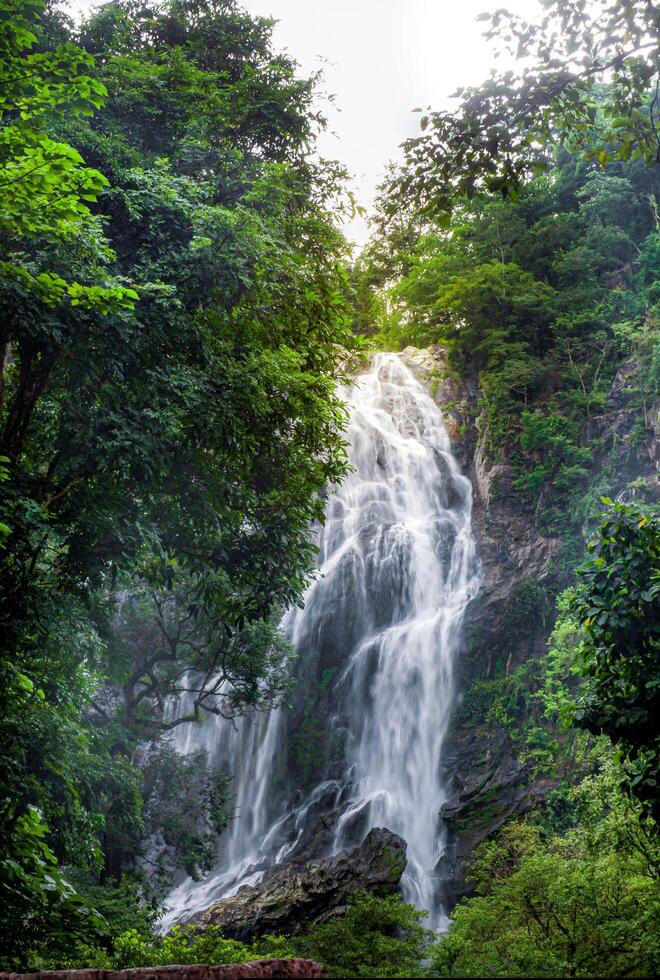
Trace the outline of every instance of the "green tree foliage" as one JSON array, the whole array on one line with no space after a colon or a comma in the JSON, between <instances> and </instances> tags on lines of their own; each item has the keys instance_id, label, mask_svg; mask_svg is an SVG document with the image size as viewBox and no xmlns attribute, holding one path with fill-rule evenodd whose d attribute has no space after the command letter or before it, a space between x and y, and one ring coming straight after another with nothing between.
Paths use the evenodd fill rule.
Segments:
<instances>
[{"instance_id":1,"label":"green tree foliage","mask_svg":"<svg viewBox=\"0 0 660 980\"><path fill-rule=\"evenodd\" d=\"M57 45L53 50L37 50L39 22L45 7L44 0L4 0L0 6L0 210L0 285L4 280L18 292L32 294L48 307L63 302L101 310L130 307L138 295L128 287L100 284L85 285L65 279L47 261L35 269L24 249L24 241L43 237L52 243L85 239L87 246L97 253L99 266L111 255L103 246L99 226L90 213L90 206L109 182L98 170L85 165L82 155L71 145L51 136L52 127L66 117L88 116L101 106L106 92L102 83L91 75L93 57L71 41ZM3 330L0 336L3 376L9 336ZM0 399L4 393L4 376Z\"/></svg>"},{"instance_id":2,"label":"green tree foliage","mask_svg":"<svg viewBox=\"0 0 660 980\"><path fill-rule=\"evenodd\" d=\"M105 92L104 86L88 74L93 65L91 56L73 43L62 44L52 51L31 51L38 39L34 31L45 5L37 0L20 3L3 0L0 42L1 47L2 133L2 207L0 223L6 235L33 238L41 232L53 237L71 235L89 213L88 202L93 202L108 182L98 171L84 166L82 157L71 147L55 141L48 135L47 127L55 115L74 114L89 115L101 106Z\"/></svg>"},{"instance_id":3,"label":"green tree foliage","mask_svg":"<svg viewBox=\"0 0 660 980\"><path fill-rule=\"evenodd\" d=\"M143 808L138 741L155 741L166 726L164 708L170 695L183 695L181 723L215 711L233 717L249 705L262 708L285 697L282 673L288 654L271 623L283 606L299 599L316 559L307 531L311 520L323 518L319 487L340 478L346 469L343 408L334 391L352 349L343 240L332 220L342 201L343 172L333 164L312 161L313 138L322 122L313 107L313 81L296 78L294 63L271 50L271 22L249 17L232 2L176 1L147 9L131 2L105 5L77 31L64 17L8 0L2 8L3 120L0 162L12 192L3 195L0 453L2 457L1 656L0 838L9 857L24 816L38 808L49 828L47 841L57 859L115 879L154 830L154 806ZM207 805L165 814L174 854L184 838L202 863L209 849L208 833L222 824L220 798L209 785ZM25 950L48 930L45 917L18 945L10 925L3 951L10 965L25 965ZM18 893L0 912L8 924L21 913Z\"/></svg>"},{"instance_id":4,"label":"green tree foliage","mask_svg":"<svg viewBox=\"0 0 660 980\"><path fill-rule=\"evenodd\" d=\"M595 734L606 733L633 770L626 782L633 794L649 806L656 820L660 814L659 769L660 745L657 732L658 692L660 685L660 523L657 516L638 506L602 499L607 508L594 541L588 546L592 557L577 570L582 582L572 598L570 609L583 627L586 637L580 648L578 666L585 682L578 699L574 717L575 724Z\"/></svg>"},{"instance_id":5,"label":"green tree foliage","mask_svg":"<svg viewBox=\"0 0 660 980\"><path fill-rule=\"evenodd\" d=\"M141 936L137 930L131 929L117 937L112 953L112 964L119 969L150 966L182 965L200 963L238 963L257 958L259 955L251 945L224 937L219 927L209 927L200 932L190 927L175 926L166 936L161 938Z\"/></svg>"},{"instance_id":6,"label":"green tree foliage","mask_svg":"<svg viewBox=\"0 0 660 980\"><path fill-rule=\"evenodd\" d=\"M122 969L135 967L202 963L213 964L245 961L265 957L312 959L325 965L330 977L407 977L428 975L423 962L433 934L422 925L425 914L404 903L398 895L381 897L365 892L352 897L344 914L313 926L294 936L265 936L249 944L225 938L220 927L210 926L201 931L191 927L176 926L164 937L148 936L133 927L115 937L109 955L100 948L81 945L71 954L57 957L52 963L72 967L92 963Z\"/></svg>"},{"instance_id":7,"label":"green tree foliage","mask_svg":"<svg viewBox=\"0 0 660 980\"><path fill-rule=\"evenodd\" d=\"M193 753L182 757L171 745L157 741L141 752L137 760L141 774L142 816L144 828L140 839L128 839L126 851L130 855L141 852L149 858L151 891L160 886L165 891L171 884L173 870L181 868L194 879L200 879L202 871L210 869L217 859L217 839L229 823L231 812L230 775L212 769L204 752Z\"/></svg>"},{"instance_id":8,"label":"green tree foliage","mask_svg":"<svg viewBox=\"0 0 660 980\"><path fill-rule=\"evenodd\" d=\"M240 714L247 704L262 709L281 702L289 690L288 669L292 653L291 647L269 620L245 621L238 630L225 629L225 619L214 610L205 607L191 586L155 589L133 584L127 579L127 592L120 597L116 613L109 625L111 656L103 694L92 702L92 710L100 719L118 721L122 726L127 746L133 746L145 735L170 732L182 724L202 721L205 715L214 714L230 719ZM181 695L177 708L170 704L166 714L165 705L174 693Z\"/></svg>"},{"instance_id":9,"label":"green tree foliage","mask_svg":"<svg viewBox=\"0 0 660 980\"><path fill-rule=\"evenodd\" d=\"M409 977L419 975L423 958L427 949L430 933L422 924L425 914L404 903L398 895L381 898L364 892L351 900L346 914L315 926L304 935L290 941L290 951L327 965L329 975L335 977Z\"/></svg>"},{"instance_id":10,"label":"green tree foliage","mask_svg":"<svg viewBox=\"0 0 660 980\"><path fill-rule=\"evenodd\" d=\"M134 775L127 765L112 761L107 740L85 724L80 714L90 695L91 677L79 663L93 660L96 648L78 603L52 600L39 605L43 621L38 622L41 645L30 651L4 649L0 665L0 765L2 792L0 799L0 889L0 946L3 966L10 968L25 966L31 951L42 942L67 945L69 935L89 935L94 923L78 914L87 904L77 899L65 875L58 870L57 858L81 864L97 872L101 862L99 846L104 801L108 799L126 822L139 819L139 806Z\"/></svg>"},{"instance_id":11,"label":"green tree foliage","mask_svg":"<svg viewBox=\"0 0 660 980\"><path fill-rule=\"evenodd\" d=\"M598 774L587 778L568 794L575 815L570 828L563 834L545 831L543 826L517 822L507 824L498 839L483 844L471 871L478 896L463 901L455 911L452 929L432 952L433 975L445 977L527 977L653 976L657 973L659 952L655 927L660 899L657 839L653 827L644 827L617 787L621 775L611 763L606 763Z\"/></svg>"},{"instance_id":12,"label":"green tree foliage","mask_svg":"<svg viewBox=\"0 0 660 980\"><path fill-rule=\"evenodd\" d=\"M610 164L605 171L561 150L551 172L528 185L514 202L476 199L458 208L449 231L432 221L419 224L405 251L384 273L382 237L375 238L361 259L362 290L368 281L382 307L372 306L378 341L389 348L440 343L448 354L449 368L480 390L480 427L487 452L504 456L513 468L514 490L535 509L539 526L553 531L564 530L567 510L576 520L584 520L596 501L584 502L596 451L603 449L601 429L588 427L589 420L608 411L607 397L618 367L632 355L635 364L627 389L630 407L637 412L640 440L650 426L650 407L656 395L657 323L657 200L660 193L660 167L649 170L638 161ZM397 228L391 229L390 245L401 239Z\"/></svg>"},{"instance_id":13,"label":"green tree foliage","mask_svg":"<svg viewBox=\"0 0 660 980\"><path fill-rule=\"evenodd\" d=\"M0 920L0 944L3 966L18 966L27 961L35 945L40 942L51 944L56 948L70 941L75 935L93 938L106 924L81 897L61 873L55 855L45 840L48 828L39 811L31 806L8 827L3 826L0 841L0 901L3 905Z\"/></svg>"},{"instance_id":14,"label":"green tree foliage","mask_svg":"<svg viewBox=\"0 0 660 980\"><path fill-rule=\"evenodd\" d=\"M456 92L461 101L455 112L431 111L421 117L422 135L406 142L406 164L393 180L392 211L412 200L426 212L443 215L445 222L457 201L484 191L506 197L517 194L524 180L548 168L551 147L562 145L600 163L638 157L650 164L660 162L660 107L658 99L660 52L660 16L656 5L649 0L633 3L628 0L543 0L544 14L536 24L500 8L479 18L491 22L485 36L520 61L520 70L495 73L479 87Z\"/></svg>"}]
</instances>

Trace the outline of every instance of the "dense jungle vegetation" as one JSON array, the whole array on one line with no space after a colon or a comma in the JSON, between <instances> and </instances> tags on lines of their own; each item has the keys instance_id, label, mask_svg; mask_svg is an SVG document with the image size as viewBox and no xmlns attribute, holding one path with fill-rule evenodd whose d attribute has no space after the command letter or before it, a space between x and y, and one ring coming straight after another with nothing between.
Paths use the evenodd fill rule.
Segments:
<instances>
[{"instance_id":1,"label":"dense jungle vegetation","mask_svg":"<svg viewBox=\"0 0 660 980\"><path fill-rule=\"evenodd\" d=\"M655 487L636 467L652 438L660 373L660 166L657 7L645 0L547 0L545 20L530 26L499 11L490 19L489 37L516 50L524 67L462 94L455 113L430 112L382 187L371 242L355 260L336 226L353 205L343 168L314 154L315 138L323 124L312 80L272 47L272 22L250 16L233 0L120 0L102 5L79 24L42 0L0 0L0 494L0 969L235 962L263 955L306 955L325 963L333 976L654 976L660 972L658 849L659 527ZM211 775L203 755L179 757L166 737L175 728L287 702L292 651L276 630L282 610L299 599L315 567L308 525L324 515L319 489L346 475L345 414L335 389L370 347L398 349L408 345L445 347L449 371L479 392L477 424L488 454L512 466L515 499L542 534L561 538L554 591L542 596L549 632L546 656L465 692L463 723L503 725L549 788L529 817L510 821L478 851L471 868L473 893L458 905L450 932L439 938L424 929L424 915L394 897L358 896L345 915L291 937L270 936L249 945L180 928L161 938L154 928L174 872L202 876L232 815L231 774ZM625 398L627 430L617 430L618 398Z\"/></svg>"}]
</instances>

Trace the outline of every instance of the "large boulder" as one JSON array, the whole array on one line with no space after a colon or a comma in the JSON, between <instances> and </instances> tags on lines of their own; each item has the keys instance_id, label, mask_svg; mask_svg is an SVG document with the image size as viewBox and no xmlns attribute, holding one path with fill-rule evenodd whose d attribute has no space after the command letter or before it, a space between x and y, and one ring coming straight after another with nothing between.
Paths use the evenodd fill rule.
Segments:
<instances>
[{"instance_id":1,"label":"large boulder","mask_svg":"<svg viewBox=\"0 0 660 980\"><path fill-rule=\"evenodd\" d=\"M219 926L227 937L244 940L268 933L295 933L304 927L344 913L349 897L364 889L381 896L396 891L407 862L405 840L387 829L375 828L370 831L361 845L330 858L299 863L287 862L271 867L257 885L240 889L235 895L222 899L205 911L196 915L192 921L200 929L210 925Z\"/></svg>"}]
</instances>

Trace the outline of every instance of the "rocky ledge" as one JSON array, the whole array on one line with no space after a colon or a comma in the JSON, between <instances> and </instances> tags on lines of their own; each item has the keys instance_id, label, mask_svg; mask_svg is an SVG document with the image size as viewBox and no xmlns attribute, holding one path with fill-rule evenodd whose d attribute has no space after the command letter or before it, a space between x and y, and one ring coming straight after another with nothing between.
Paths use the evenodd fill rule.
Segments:
<instances>
[{"instance_id":1,"label":"rocky ledge","mask_svg":"<svg viewBox=\"0 0 660 980\"><path fill-rule=\"evenodd\" d=\"M325 970L321 965L313 961L300 959L262 959L243 963L214 966L202 965L150 967L129 969L117 971L98 969L66 970L58 971L42 971L35 973L0 973L0 980L241 980L265 978L319 978L325 976Z\"/></svg>"},{"instance_id":2,"label":"rocky ledge","mask_svg":"<svg viewBox=\"0 0 660 980\"><path fill-rule=\"evenodd\" d=\"M287 862L271 867L257 885L240 889L235 895L222 899L205 911L195 916L191 923L201 929L209 925L220 926L227 937L245 941L267 933L294 933L305 927L343 913L350 896L365 889L381 896L395 892L406 865L406 841L385 828L374 828L368 834L362 844L333 857L304 863Z\"/></svg>"}]
</instances>

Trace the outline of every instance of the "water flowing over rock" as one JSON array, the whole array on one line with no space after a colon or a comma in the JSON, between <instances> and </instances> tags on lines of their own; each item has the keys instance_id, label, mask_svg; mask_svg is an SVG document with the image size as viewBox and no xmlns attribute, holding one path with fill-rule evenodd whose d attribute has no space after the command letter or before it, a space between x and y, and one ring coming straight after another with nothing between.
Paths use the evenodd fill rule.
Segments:
<instances>
[{"instance_id":1,"label":"water flowing over rock","mask_svg":"<svg viewBox=\"0 0 660 980\"><path fill-rule=\"evenodd\" d=\"M408 843L408 864L401 883L405 899L431 911L431 925L444 923L442 859L446 841L440 811L448 796L443 780L443 748L455 695L454 666L462 639L463 613L479 587L471 524L472 491L470 481L461 474L439 406L398 354L378 354L345 394L350 411L348 434L352 472L342 485L329 491L325 526L318 531L320 573L306 593L304 608L294 608L281 626L300 654L294 709L245 718L237 729L217 718L178 736L182 752L205 748L216 767L234 774L235 821L221 840L217 867L201 882L183 881L170 893L164 928L209 907L219 896L231 896L243 885L256 883L268 867L285 860L301 861L331 856L363 841L371 828L386 826Z\"/></svg>"},{"instance_id":2,"label":"water flowing over rock","mask_svg":"<svg viewBox=\"0 0 660 980\"><path fill-rule=\"evenodd\" d=\"M234 895L220 900L209 909L194 917L193 922L200 927L209 925L220 926L227 937L248 941L259 935L274 933L292 934L307 926L327 919L343 912L350 897L359 891L366 890L379 895L393 893L397 888L406 864L406 844L401 838L385 829L375 828L370 831L363 844L331 858L299 864L286 862L270 868L256 886L244 886Z\"/></svg>"}]
</instances>

